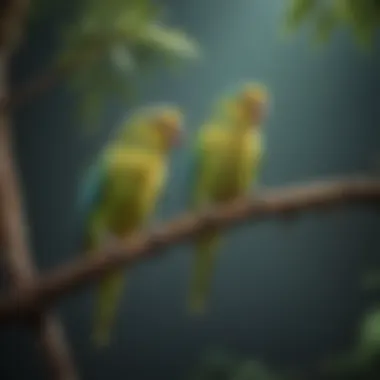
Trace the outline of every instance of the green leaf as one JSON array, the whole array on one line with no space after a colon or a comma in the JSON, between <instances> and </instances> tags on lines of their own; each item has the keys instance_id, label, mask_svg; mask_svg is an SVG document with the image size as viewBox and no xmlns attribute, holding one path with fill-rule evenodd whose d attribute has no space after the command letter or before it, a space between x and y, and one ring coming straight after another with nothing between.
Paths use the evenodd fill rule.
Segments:
<instances>
[{"instance_id":1,"label":"green leaf","mask_svg":"<svg viewBox=\"0 0 380 380\"><path fill-rule=\"evenodd\" d=\"M287 31L291 32L297 29L303 21L305 21L306 17L310 15L315 8L317 4L317 0L292 0L290 6L289 4L289 9L286 15L285 23L285 27Z\"/></svg>"},{"instance_id":2,"label":"green leaf","mask_svg":"<svg viewBox=\"0 0 380 380\"><path fill-rule=\"evenodd\" d=\"M185 33L180 30L164 25L162 21L162 9L152 0L82 0L78 17L62 31L63 48L56 57L56 64L70 73L67 82L70 88L83 95L83 106L81 110L81 120L85 120L87 124L94 124L96 119L100 118L105 103L116 98L125 103L131 100L135 92L137 79L146 74L149 69L162 62L167 66L173 62L188 61L198 59L200 55L200 49L197 43Z\"/></svg>"},{"instance_id":3,"label":"green leaf","mask_svg":"<svg viewBox=\"0 0 380 380\"><path fill-rule=\"evenodd\" d=\"M363 319L361 327L360 336L360 340L362 346L370 348L372 350L380 350L380 308L369 311Z\"/></svg>"},{"instance_id":4,"label":"green leaf","mask_svg":"<svg viewBox=\"0 0 380 380\"><path fill-rule=\"evenodd\" d=\"M317 15L316 26L316 32L315 36L317 43L322 44L326 43L330 38L338 23L338 20L335 13L330 10L323 10Z\"/></svg>"},{"instance_id":5,"label":"green leaf","mask_svg":"<svg viewBox=\"0 0 380 380\"><path fill-rule=\"evenodd\" d=\"M183 32L179 30L167 28L159 24L152 24L147 27L141 37L141 42L152 48L152 49L171 56L183 59L198 59L200 56L200 50L198 44Z\"/></svg>"},{"instance_id":6,"label":"green leaf","mask_svg":"<svg viewBox=\"0 0 380 380\"><path fill-rule=\"evenodd\" d=\"M362 24L364 25L354 25L353 27L355 40L360 47L367 52L372 51L373 46L374 34L374 28L370 25L366 24L368 25Z\"/></svg>"},{"instance_id":7,"label":"green leaf","mask_svg":"<svg viewBox=\"0 0 380 380\"><path fill-rule=\"evenodd\" d=\"M347 26L353 31L357 44L368 51L372 47L375 34L380 25L380 0L321 0L315 1L311 4L305 0L295 0L290 4L285 17L285 19L288 30L292 33L299 28L302 22L308 20L311 22L316 22L316 30L315 39L319 44L327 42L330 38L334 29L339 26Z\"/></svg>"},{"instance_id":8,"label":"green leaf","mask_svg":"<svg viewBox=\"0 0 380 380\"><path fill-rule=\"evenodd\" d=\"M132 54L129 48L121 44L117 44L110 47L110 58L112 62L116 69L121 71L126 74L130 74L136 70L136 61Z\"/></svg>"}]
</instances>

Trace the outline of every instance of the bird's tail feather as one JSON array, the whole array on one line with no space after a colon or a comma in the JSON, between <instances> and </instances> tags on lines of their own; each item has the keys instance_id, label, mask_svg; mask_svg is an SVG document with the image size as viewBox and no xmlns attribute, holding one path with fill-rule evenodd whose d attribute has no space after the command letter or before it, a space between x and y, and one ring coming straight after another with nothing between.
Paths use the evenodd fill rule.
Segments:
<instances>
[{"instance_id":1,"label":"bird's tail feather","mask_svg":"<svg viewBox=\"0 0 380 380\"><path fill-rule=\"evenodd\" d=\"M106 346L109 344L112 327L114 324L118 306L120 303L120 299L124 289L126 278L125 270L123 269L109 275L102 279L99 284L99 291L97 295L95 310L95 318L93 328L92 339L95 346L99 348Z\"/></svg>"},{"instance_id":2,"label":"bird's tail feather","mask_svg":"<svg viewBox=\"0 0 380 380\"><path fill-rule=\"evenodd\" d=\"M196 242L196 249L194 255L194 263L190 281L189 302L188 307L191 314L203 314L205 311L206 304L211 288L212 279L216 260L216 256L218 252L218 247L220 243L220 234L216 231L208 231L199 237Z\"/></svg>"}]
</instances>

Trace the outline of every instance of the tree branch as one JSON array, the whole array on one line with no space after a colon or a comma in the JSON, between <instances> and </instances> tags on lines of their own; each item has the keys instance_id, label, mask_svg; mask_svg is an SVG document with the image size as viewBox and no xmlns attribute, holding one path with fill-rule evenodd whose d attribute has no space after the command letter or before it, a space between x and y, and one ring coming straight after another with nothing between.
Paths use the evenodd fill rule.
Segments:
<instances>
[{"instance_id":1,"label":"tree branch","mask_svg":"<svg viewBox=\"0 0 380 380\"><path fill-rule=\"evenodd\" d=\"M19 186L18 174L13 161L12 140L10 129L10 123L7 109L3 108L0 111L0 203L2 231L1 237L5 248L3 257L6 271L8 271L11 291L21 293L33 283L37 275L31 259L26 228L26 218L23 212L22 198ZM62 327L57 319L51 314L35 314L31 320L32 326L38 334L39 342L48 363L52 378L56 380L76 380L77 376L64 337ZM21 35L23 22L27 12L29 0L3 0L0 7L0 99L7 99L7 79L9 58L13 52Z\"/></svg>"},{"instance_id":2,"label":"tree branch","mask_svg":"<svg viewBox=\"0 0 380 380\"><path fill-rule=\"evenodd\" d=\"M64 65L54 65L19 86L7 97L3 98L0 104L0 108L14 108L23 105L48 91L53 89L63 81L68 73L69 73L87 62L83 57L79 57L78 59Z\"/></svg>"},{"instance_id":3,"label":"tree branch","mask_svg":"<svg viewBox=\"0 0 380 380\"><path fill-rule=\"evenodd\" d=\"M34 77L22 84L12 92L9 96L2 99L0 103L0 108L12 108L23 105L57 86L66 78L66 76L74 71L87 66L97 60L107 49L108 45L95 40L96 41L89 39L85 47L72 58L69 60L54 64Z\"/></svg>"},{"instance_id":4,"label":"tree branch","mask_svg":"<svg viewBox=\"0 0 380 380\"><path fill-rule=\"evenodd\" d=\"M72 60L60 63L60 64L57 63L42 71L34 77L19 86L8 96L1 99L0 108L14 108L23 105L59 85L69 73L86 65L91 63L95 59L106 49L102 46L97 46L91 47L91 45L86 47L85 51L77 54Z\"/></svg>"},{"instance_id":5,"label":"tree branch","mask_svg":"<svg viewBox=\"0 0 380 380\"><path fill-rule=\"evenodd\" d=\"M9 147L11 143L10 135L7 126L8 122L3 111L0 123L0 160L1 164L0 181L0 202L3 215L2 222L4 228L2 236L6 249L4 258L11 282L11 289L16 292L22 292L32 284L37 274L35 272L30 258L25 228L26 223L22 210L22 205L20 201L20 192L17 185L17 179L15 176L15 170L12 164L12 156ZM50 313L47 315L39 315L36 322L36 326L39 336L40 346L47 360L53 380L73 380L77 378L67 345L63 332L63 328L57 318Z\"/></svg>"},{"instance_id":6,"label":"tree branch","mask_svg":"<svg viewBox=\"0 0 380 380\"><path fill-rule=\"evenodd\" d=\"M24 317L33 310L49 306L60 297L72 292L89 283L97 280L110 271L124 265L131 265L138 261L155 257L166 247L192 238L201 232L210 228L216 228L223 229L242 222L248 219L257 220L276 216L283 217L289 214L330 207L336 207L345 203L380 204L380 180L360 178L322 181L291 187L265 191L252 198L239 199L231 203L218 206L199 214L183 216L175 219L152 232L141 233L121 246L108 250L95 252L91 255L85 255L43 276L35 283L23 292L10 294L0 302L0 322L13 321Z\"/></svg>"},{"instance_id":7,"label":"tree branch","mask_svg":"<svg viewBox=\"0 0 380 380\"><path fill-rule=\"evenodd\" d=\"M3 108L12 108L23 105L46 92L54 88L65 77L66 71L57 67L54 67L47 71L42 73L34 78L19 86L16 90L11 93L9 97L4 98L0 106Z\"/></svg>"}]
</instances>

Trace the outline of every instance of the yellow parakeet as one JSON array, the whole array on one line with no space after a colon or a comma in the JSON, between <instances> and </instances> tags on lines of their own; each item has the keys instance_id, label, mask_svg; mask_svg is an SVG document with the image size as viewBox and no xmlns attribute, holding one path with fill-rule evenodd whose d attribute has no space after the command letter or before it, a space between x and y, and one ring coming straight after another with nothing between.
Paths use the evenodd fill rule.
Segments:
<instances>
[{"instance_id":1,"label":"yellow parakeet","mask_svg":"<svg viewBox=\"0 0 380 380\"><path fill-rule=\"evenodd\" d=\"M183 117L179 109L173 106L164 105L143 108L131 116L122 127L114 140L109 143L87 175L80 199L80 203L85 221L85 248L89 251L114 244L118 240L130 237L146 225L154 213L156 204L163 191L168 173L167 165L169 153L179 140L183 130ZM99 286L93 330L93 339L96 346L108 345L111 328L114 322L118 305L124 286L126 274L123 268L101 279Z\"/></svg>"},{"instance_id":2,"label":"yellow parakeet","mask_svg":"<svg viewBox=\"0 0 380 380\"><path fill-rule=\"evenodd\" d=\"M206 206L231 201L235 198L246 194L249 190L251 184L256 177L263 152L263 141L261 123L265 114L268 101L268 95L265 87L256 83L250 83L217 104L217 109L213 118L200 129L196 146L194 172L195 177L192 204L197 209ZM211 287L211 281L219 246L220 236L217 230L208 230L198 237L195 244L194 263L190 280L189 301L189 308L191 313L200 313L204 312L208 295Z\"/></svg>"}]
</instances>

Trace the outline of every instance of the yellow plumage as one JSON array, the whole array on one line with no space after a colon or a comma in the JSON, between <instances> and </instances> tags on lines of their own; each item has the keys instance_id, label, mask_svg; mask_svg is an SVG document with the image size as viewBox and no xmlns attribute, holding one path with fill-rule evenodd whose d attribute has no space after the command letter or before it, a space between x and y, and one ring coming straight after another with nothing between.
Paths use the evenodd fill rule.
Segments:
<instances>
[{"instance_id":1,"label":"yellow plumage","mask_svg":"<svg viewBox=\"0 0 380 380\"><path fill-rule=\"evenodd\" d=\"M98 246L108 240L104 233L112 234L112 238L125 239L137 232L147 223L154 211L157 200L161 193L167 177L166 162L162 154L155 152L149 152L135 148L124 149L117 147L108 152L108 176L102 202L89 221L89 233L92 238L93 246ZM125 270L119 270L105 277L99 284L99 294L96 307L93 338L95 344L99 346L109 344L109 331L114 323L118 302L122 294L126 280Z\"/></svg>"},{"instance_id":2,"label":"yellow plumage","mask_svg":"<svg viewBox=\"0 0 380 380\"><path fill-rule=\"evenodd\" d=\"M148 108L132 117L130 122L126 123L114 142L110 143L108 147L104 152L99 163L97 185L98 189L90 194L97 194L91 202L91 210L88 215L86 235L89 252L93 249L112 244L116 241L128 239L143 228L154 213L156 204L163 191L168 174L167 169L168 154L177 138L182 131L180 115L176 108L164 107L152 107L153 109ZM119 270L110 274L101 280L99 284L99 291L96 303L95 317L93 329L93 341L98 346L103 346L109 343L110 331L115 319L117 308L125 283L125 270Z\"/></svg>"},{"instance_id":3,"label":"yellow plumage","mask_svg":"<svg viewBox=\"0 0 380 380\"><path fill-rule=\"evenodd\" d=\"M196 177L194 192L193 207L199 208L212 204L228 202L247 193L252 181L256 178L263 151L263 145L259 122L262 116L262 108L267 101L267 95L264 87L259 85L251 84L245 86L235 98L224 99L219 105L217 116L212 118L212 122L205 125L200 130L197 147L197 155ZM220 236L218 230L208 230L201 234L196 240L194 264L191 276L189 295L189 309L191 313L201 313L205 311L206 301L211 289L211 281L220 242Z\"/></svg>"}]
</instances>

